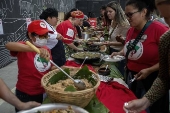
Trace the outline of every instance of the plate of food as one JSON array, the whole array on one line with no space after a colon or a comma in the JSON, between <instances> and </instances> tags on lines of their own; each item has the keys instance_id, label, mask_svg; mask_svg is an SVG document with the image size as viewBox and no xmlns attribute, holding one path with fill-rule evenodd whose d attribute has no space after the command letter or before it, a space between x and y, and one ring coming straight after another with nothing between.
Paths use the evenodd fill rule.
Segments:
<instances>
[{"instance_id":1,"label":"plate of food","mask_svg":"<svg viewBox=\"0 0 170 113\"><path fill-rule=\"evenodd\" d=\"M103 59L104 61L109 62L117 62L125 59L125 57L123 56L117 55L112 57L109 55L105 55Z\"/></svg>"},{"instance_id":2,"label":"plate of food","mask_svg":"<svg viewBox=\"0 0 170 113\"><path fill-rule=\"evenodd\" d=\"M33 108L29 110L24 110L17 113L89 113L89 112L82 108L77 106L63 103L56 103L54 104L44 104L38 107Z\"/></svg>"}]
</instances>

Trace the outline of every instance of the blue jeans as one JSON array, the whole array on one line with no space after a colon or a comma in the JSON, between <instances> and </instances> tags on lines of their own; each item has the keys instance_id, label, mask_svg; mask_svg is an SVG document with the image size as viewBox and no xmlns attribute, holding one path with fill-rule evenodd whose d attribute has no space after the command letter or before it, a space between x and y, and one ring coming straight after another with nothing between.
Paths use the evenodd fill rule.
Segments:
<instances>
[{"instance_id":1,"label":"blue jeans","mask_svg":"<svg viewBox=\"0 0 170 113\"><path fill-rule=\"evenodd\" d=\"M116 66L122 75L124 76L125 70L124 71L125 64L125 60L122 60L116 63L118 64ZM112 54L114 52L120 52L118 50L111 48L110 49L110 54Z\"/></svg>"}]
</instances>

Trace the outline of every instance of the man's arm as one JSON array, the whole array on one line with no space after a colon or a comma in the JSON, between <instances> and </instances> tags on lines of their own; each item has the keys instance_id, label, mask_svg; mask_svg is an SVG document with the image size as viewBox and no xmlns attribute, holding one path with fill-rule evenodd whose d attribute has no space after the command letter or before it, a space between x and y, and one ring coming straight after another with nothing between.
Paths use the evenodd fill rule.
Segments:
<instances>
[{"instance_id":1,"label":"man's arm","mask_svg":"<svg viewBox=\"0 0 170 113\"><path fill-rule=\"evenodd\" d=\"M41 103L33 102L34 101L25 103L22 102L14 95L3 81L0 77L0 98L1 98L7 102L14 106L18 109L21 110L28 109L39 106L40 104Z\"/></svg>"}]
</instances>

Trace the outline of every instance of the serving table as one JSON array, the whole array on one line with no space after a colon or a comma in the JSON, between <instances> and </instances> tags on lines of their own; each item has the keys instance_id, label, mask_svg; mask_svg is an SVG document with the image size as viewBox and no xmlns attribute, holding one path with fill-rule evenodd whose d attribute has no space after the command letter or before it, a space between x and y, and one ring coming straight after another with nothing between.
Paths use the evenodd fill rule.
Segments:
<instances>
[{"instance_id":1,"label":"serving table","mask_svg":"<svg viewBox=\"0 0 170 113\"><path fill-rule=\"evenodd\" d=\"M100 107L97 108L98 109L100 109L97 111L93 109L96 109L96 108L92 108L90 105L91 109L88 105L88 108L85 107L85 109L91 113L124 113L126 112L123 109L123 107L124 103L134 99L136 99L136 97L131 90L128 89L128 87L124 81L120 78L116 78L113 75L114 79L112 81L106 82L105 82L101 80L101 82L96 93L96 96L99 102L103 104L103 106L107 109L105 110L104 110ZM68 58L68 59L65 64L65 66L81 67L80 66L81 64L76 63L73 58ZM89 64L85 64L83 65L87 65L90 70L97 72L99 68L98 66L93 66ZM144 110L142 113L146 113ZM95 102L93 99L91 100ZM91 104L91 103L92 102L88 103ZM91 111L89 111L90 108Z\"/></svg>"}]
</instances>

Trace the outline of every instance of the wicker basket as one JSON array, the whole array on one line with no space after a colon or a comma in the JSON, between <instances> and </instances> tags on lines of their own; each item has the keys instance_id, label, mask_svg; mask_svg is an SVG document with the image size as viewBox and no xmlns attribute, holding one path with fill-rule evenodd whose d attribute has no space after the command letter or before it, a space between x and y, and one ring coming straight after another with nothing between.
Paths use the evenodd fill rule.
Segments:
<instances>
[{"instance_id":1,"label":"wicker basket","mask_svg":"<svg viewBox=\"0 0 170 113\"><path fill-rule=\"evenodd\" d=\"M97 84L92 88L84 90L73 92L56 91L52 89L55 89L55 87L49 86L47 87L46 85L51 77L60 71L58 69L54 69L56 70L51 71L43 76L41 80L41 83L45 90L48 96L52 102L57 103L66 103L75 105L79 106L83 108L88 105L88 104L91 100L95 94L96 91L100 83L99 77L95 72L91 71L95 76L97 78L96 81L97 79ZM71 76L75 74L79 69L80 68L72 67L67 67L65 66L61 68L65 69L63 68L69 68L70 70L70 74Z\"/></svg>"}]
</instances>

